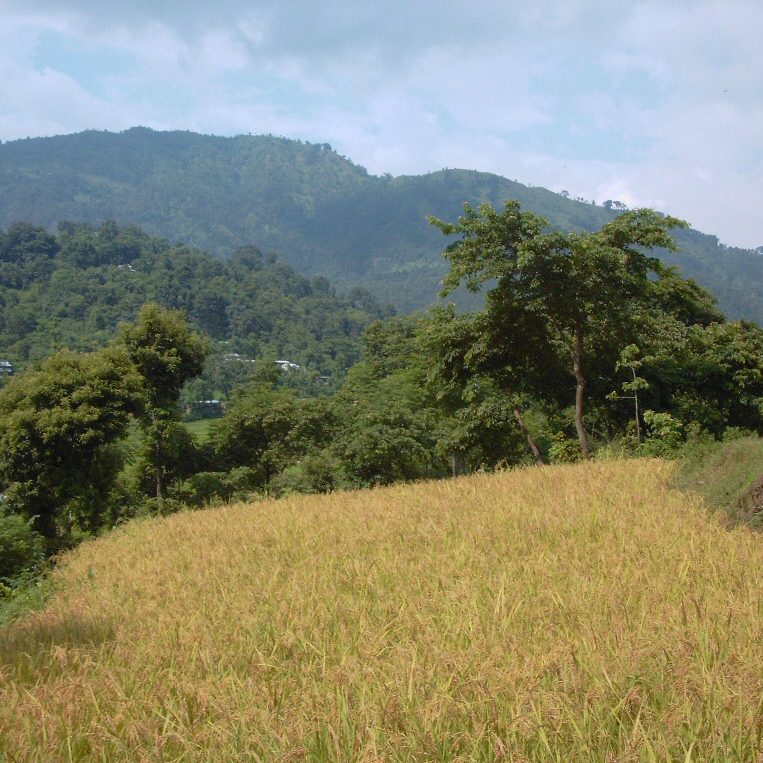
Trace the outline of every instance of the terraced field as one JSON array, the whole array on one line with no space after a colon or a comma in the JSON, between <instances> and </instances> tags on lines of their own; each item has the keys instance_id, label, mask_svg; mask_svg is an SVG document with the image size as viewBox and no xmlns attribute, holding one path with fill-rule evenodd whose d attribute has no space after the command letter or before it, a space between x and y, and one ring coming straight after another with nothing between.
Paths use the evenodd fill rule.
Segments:
<instances>
[{"instance_id":1,"label":"terraced field","mask_svg":"<svg viewBox=\"0 0 763 763\"><path fill-rule=\"evenodd\" d=\"M73 552L57 570L57 593L41 612L28 614L0 631L0 761L85 761L348 761L757 761L763 734L763 541L744 527L730 529L710 516L701 501L669 488L672 465L656 459L538 468L376 490L266 501L134 522Z\"/></svg>"}]
</instances>

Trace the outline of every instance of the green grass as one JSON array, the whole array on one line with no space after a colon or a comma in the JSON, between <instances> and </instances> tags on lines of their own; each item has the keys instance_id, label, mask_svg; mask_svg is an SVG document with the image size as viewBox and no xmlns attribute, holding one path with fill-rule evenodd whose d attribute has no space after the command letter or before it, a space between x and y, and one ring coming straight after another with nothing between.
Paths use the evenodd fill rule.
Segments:
<instances>
[{"instance_id":1,"label":"green grass","mask_svg":"<svg viewBox=\"0 0 763 763\"><path fill-rule=\"evenodd\" d=\"M54 586L49 575L45 573L37 576L15 589L12 595L5 598L0 598L0 629L22 615L42 609L54 592Z\"/></svg>"},{"instance_id":2,"label":"green grass","mask_svg":"<svg viewBox=\"0 0 763 763\"><path fill-rule=\"evenodd\" d=\"M184 425L189 432L201 443L206 442L209 438L211 427L220 419L205 419L188 422L184 422Z\"/></svg>"},{"instance_id":3,"label":"green grass","mask_svg":"<svg viewBox=\"0 0 763 763\"><path fill-rule=\"evenodd\" d=\"M191 434L201 443L205 442L209 437L212 426L220 419L215 418L184 422L181 423L187 430ZM141 444L142 436L140 426L137 421L132 421L129 428L125 443L130 450L134 452L138 450Z\"/></svg>"},{"instance_id":4,"label":"green grass","mask_svg":"<svg viewBox=\"0 0 763 763\"><path fill-rule=\"evenodd\" d=\"M711 509L720 509L727 513L730 521L758 526L762 523L758 512L763 506L763 439L756 437L746 437L722 443L701 443L687 450L679 460L679 466L674 477L674 484L681 489L699 493Z\"/></svg>"}]
</instances>

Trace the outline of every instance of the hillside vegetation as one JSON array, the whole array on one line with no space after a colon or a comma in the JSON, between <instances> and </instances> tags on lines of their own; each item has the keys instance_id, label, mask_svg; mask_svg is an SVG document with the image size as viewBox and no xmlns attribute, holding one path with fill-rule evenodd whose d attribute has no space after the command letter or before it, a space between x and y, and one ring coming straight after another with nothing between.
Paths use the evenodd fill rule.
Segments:
<instances>
[{"instance_id":1,"label":"hillside vegetation","mask_svg":"<svg viewBox=\"0 0 763 763\"><path fill-rule=\"evenodd\" d=\"M0 233L0 359L24 366L28 360L40 360L56 349L89 350L101 347L115 336L119 322L132 320L143 303L153 301L171 309L182 309L193 326L210 338L214 357L209 365L209 384L197 393L210 397L228 392L233 382L240 382L251 368L237 359L288 358L314 372L339 377L360 357L362 332L369 323L393 312L391 306L383 307L367 292L359 288L341 297L324 277L309 278L280 261L274 253L264 253L252 245L242 246L225 262L206 253L156 237L132 225L120 227L108 219L97 226L70 222L60 224L57 236L29 223L16 223Z\"/></svg>"},{"instance_id":2,"label":"hillside vegetation","mask_svg":"<svg viewBox=\"0 0 763 763\"><path fill-rule=\"evenodd\" d=\"M745 528L729 530L708 516L701 501L668 488L672 466L656 459L537 468L367 491L259 502L131 523L70 553L56 571L58 592L45 609L0 630L0 754L7 761L453 761L755 761L763 735L763 597L754 572L763 565L761 539Z\"/></svg>"},{"instance_id":3,"label":"hillside vegetation","mask_svg":"<svg viewBox=\"0 0 763 763\"><path fill-rule=\"evenodd\" d=\"M17 336L11 349L32 359L60 346L102 341L107 347L80 354L64 348L0 382L0 541L7 524L17 562L0 570L0 581L14 596L39 563L38 534L50 554L133 517L297 492L314 493L465 474L510 465L572 461L608 449L633 455L672 455L685 444L763 433L763 330L750 322L726 322L707 292L648 254L652 247L672 248L671 230L683 228L682 221L647 210L626 211L595 232L562 233L516 202L507 201L502 209L466 206L457 223L433 220L446 234L463 236L446 253L452 267L443 285L489 286L482 311L458 314L450 306L423 314L381 319L359 330L383 309L366 291L335 299L325 278L306 279L251 246L239 250L227 263L108 222L99 226L64 224L57 238L30 224L14 224L0 239L0 337ZM219 415L201 444L177 423L182 410L184 416ZM115 327L119 317L147 297L160 301L144 304L133 321ZM287 349L292 362L265 353Z\"/></svg>"},{"instance_id":4,"label":"hillside vegetation","mask_svg":"<svg viewBox=\"0 0 763 763\"><path fill-rule=\"evenodd\" d=\"M561 229L596 229L613 217L613 210L487 173L449 168L421 176L373 176L323 144L312 144L267 136L214 137L185 132L159 132L135 127L119 134L93 130L74 135L12 141L0 145L0 228L23 219L53 229L61 220L80 220L95 224L107 217L227 257L239 246L253 243L265 250L279 251L285 261L310 275L324 275L343 289L360 284L404 311L423 308L434 301L447 268L439 256L446 241L426 223L426 215L455 220L465 201L501 206L505 199L515 199ZM662 252L664 261L678 266L717 296L721 310L731 318L744 318L763 323L763 257L753 252L723 247L716 237L689 230L677 235L680 252ZM477 299L461 292L455 298L466 307L475 307Z\"/></svg>"},{"instance_id":5,"label":"hillside vegetation","mask_svg":"<svg viewBox=\"0 0 763 763\"><path fill-rule=\"evenodd\" d=\"M741 522L760 529L763 509L763 440L759 437L742 437L721 443L709 441L685 447L673 482L681 489L688 489L700 494L709 506L726 511L731 522Z\"/></svg>"}]
</instances>

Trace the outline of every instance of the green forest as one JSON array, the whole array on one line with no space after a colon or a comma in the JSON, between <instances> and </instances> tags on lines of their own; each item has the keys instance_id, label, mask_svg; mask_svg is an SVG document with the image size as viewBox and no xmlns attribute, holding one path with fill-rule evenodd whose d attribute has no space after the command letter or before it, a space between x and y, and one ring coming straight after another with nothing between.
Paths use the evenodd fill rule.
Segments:
<instances>
[{"instance_id":1,"label":"green forest","mask_svg":"<svg viewBox=\"0 0 763 763\"><path fill-rule=\"evenodd\" d=\"M517 465L557 463L616 453L670 455L691 443L715 441L763 431L763 331L754 322L726 320L709 292L653 255L675 248L674 236L688 224L648 209L621 212L595 230L562 231L515 200L499 206L465 204L458 219L429 218L432 230L439 231L446 269L441 298L461 289L480 295L479 310L457 311L451 303L400 316L359 287L341 297L324 277L305 277L253 246L239 248L227 262L117 223L59 223L56 236L33 224L13 224L0 235L0 357L17 369L0 380L0 583L8 596L52 553L131 518L292 492L314 493L450 476ZM216 414L201 432L182 421ZM221 407L203 409L213 395Z\"/></svg>"},{"instance_id":2,"label":"green forest","mask_svg":"<svg viewBox=\"0 0 763 763\"><path fill-rule=\"evenodd\" d=\"M55 236L39 226L18 222L0 234L0 357L20 369L63 348L78 351L100 348L113 338L120 322L133 319L142 305L151 301L173 310L183 310L190 325L209 338L210 353L205 374L193 393L200 399L226 397L234 385L246 376L255 360L285 359L300 366L301 373L293 375L305 382L307 373L322 377L323 386L337 385L347 368L360 358L362 332L369 322L395 312L391 305L381 305L368 291L357 287L341 298L324 277L305 277L275 257L252 246L239 247L226 262L199 251L150 236L133 225L120 227L108 220L95 227L86 223L61 222Z\"/></svg>"},{"instance_id":3,"label":"green forest","mask_svg":"<svg viewBox=\"0 0 763 763\"><path fill-rule=\"evenodd\" d=\"M433 305L448 267L441 258L442 236L426 224L426 215L455 220L466 201L476 206L485 201L498 208L509 197L547 219L561 231L598 229L621 211L622 203L611 199L576 199L488 173L459 169L441 169L422 176L375 176L335 152L328 144L313 144L269 136L243 135L231 138L136 128L119 133L92 130L73 135L11 141L0 145L0 227L22 220L54 230L60 220L75 220L97 225L104 219L113 219L120 225L136 225L151 234L228 258L243 244L253 244L265 251L277 251L285 262L310 276L323 276L345 292L358 285L406 313ZM763 323L763 257L757 252L726 247L715 237L688 228L674 231L679 250L658 249L654 253L668 265L675 265L714 294L724 315ZM462 289L449 297L466 310L480 307L479 299Z\"/></svg>"}]
</instances>

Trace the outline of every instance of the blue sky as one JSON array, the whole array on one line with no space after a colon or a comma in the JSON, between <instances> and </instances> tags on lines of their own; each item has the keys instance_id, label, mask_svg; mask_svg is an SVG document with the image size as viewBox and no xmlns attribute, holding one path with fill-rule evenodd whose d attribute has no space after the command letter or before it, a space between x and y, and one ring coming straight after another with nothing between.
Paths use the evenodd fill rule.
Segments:
<instances>
[{"instance_id":1,"label":"blue sky","mask_svg":"<svg viewBox=\"0 0 763 763\"><path fill-rule=\"evenodd\" d=\"M226 135L267 133L326 143L373 173L416 174L448 167L479 169L590 200L620 199L632 206L655 206L734 246L763 246L763 45L763 4L758 0L437 0L365 0L218 0L216 4L138 0L0 0L0 140L75 132L90 128L120 130L137 125Z\"/></svg>"}]
</instances>

